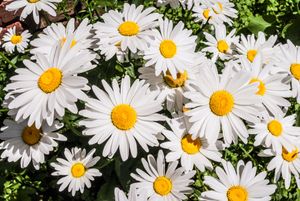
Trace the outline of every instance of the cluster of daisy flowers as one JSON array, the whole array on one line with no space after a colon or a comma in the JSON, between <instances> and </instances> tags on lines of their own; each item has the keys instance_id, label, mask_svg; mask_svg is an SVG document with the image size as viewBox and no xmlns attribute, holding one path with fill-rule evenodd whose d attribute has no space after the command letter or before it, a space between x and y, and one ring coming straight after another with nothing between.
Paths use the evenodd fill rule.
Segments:
<instances>
[{"instance_id":1,"label":"cluster of daisy flowers","mask_svg":"<svg viewBox=\"0 0 300 201\"><path fill-rule=\"evenodd\" d=\"M225 200L232 201L269 200L276 189L276 185L270 184L265 172L258 172L251 162L239 160L236 167L222 158L222 151L233 144L242 143L247 144L249 135L255 135L254 145L264 147L259 156L272 158L267 167L268 171L275 171L275 182L282 177L288 190L292 175L299 186L300 160L299 150L300 128L295 126L296 115L286 115L290 105L289 98L295 98L300 104L300 48L289 41L285 44L277 43L277 36L267 37L261 32L256 35L236 35L235 30L230 28L232 21L237 15L234 5L227 0L194 0L182 1L158 0L157 6L170 4L173 8L181 5L193 12L194 21L204 24L208 23L211 27L211 33L205 33L204 48L196 52L197 38L182 22L175 23L156 12L156 8L125 4L122 10L110 10L101 16L99 23L91 24L86 18L77 27L73 18L66 25L59 23L49 25L35 38L27 31L18 34L15 28L9 29L3 38L2 47L9 53L16 51L23 53L30 42L31 58L23 61L24 67L17 68L9 83L5 88L6 94L3 106L9 109L9 117L3 123L0 135L2 152L1 157L9 162L20 162L22 168L27 168L31 163L36 170L47 160L47 156L58 147L60 142L69 140L60 131L64 126L61 122L67 110L82 117L78 124L84 128L82 135L87 136L89 145L98 145L103 157L111 158L120 156L122 161L134 158L153 147L159 147L158 153L150 154L141 160L143 168L131 174L133 181L128 194L119 188L115 188L115 201L149 200L162 201L185 200L193 190L192 185L196 171L214 170L218 177L204 176L204 183L210 190L201 193L201 200ZM95 155L96 149L87 150L79 147L65 148L63 158L58 158L50 166L55 170L51 175L61 177L57 182L60 192L66 189L74 196L79 190L82 194L85 188L90 188L95 177L101 177L101 173L95 166L101 158ZM83 74L97 67L99 56L105 60L116 59L120 62L128 62L131 58L143 60L143 66L138 67L139 79L132 80L127 75L120 79L113 79L109 82L102 80L99 86L90 84ZM43 10L54 16L56 5L61 0L16 0L7 6L7 10L23 9L21 19L26 18L32 11L35 23L39 23L39 11ZM78 112L77 101L85 102L85 108ZM223 68L216 65L217 61L222 61ZM166 110L170 115L164 115Z\"/></svg>"}]
</instances>

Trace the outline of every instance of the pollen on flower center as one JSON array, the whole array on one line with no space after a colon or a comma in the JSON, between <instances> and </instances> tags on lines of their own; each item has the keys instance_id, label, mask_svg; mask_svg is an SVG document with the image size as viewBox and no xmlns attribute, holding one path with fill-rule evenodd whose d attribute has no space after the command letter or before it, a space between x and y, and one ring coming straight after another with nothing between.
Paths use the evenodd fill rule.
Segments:
<instances>
[{"instance_id":1,"label":"pollen on flower center","mask_svg":"<svg viewBox=\"0 0 300 201\"><path fill-rule=\"evenodd\" d=\"M203 11L203 15L207 20L210 16L210 9L208 8Z\"/></svg>"},{"instance_id":2,"label":"pollen on flower center","mask_svg":"<svg viewBox=\"0 0 300 201\"><path fill-rule=\"evenodd\" d=\"M82 177L85 173L86 172L86 168L85 167L82 163L78 162L79 163L75 163L71 168L71 173L73 177L78 178Z\"/></svg>"},{"instance_id":3,"label":"pollen on flower center","mask_svg":"<svg viewBox=\"0 0 300 201\"><path fill-rule=\"evenodd\" d=\"M111 119L114 126L121 130L128 130L134 127L135 124L137 120L137 114L134 108L133 108L129 105L125 104L121 104L114 107L111 113Z\"/></svg>"},{"instance_id":4,"label":"pollen on flower center","mask_svg":"<svg viewBox=\"0 0 300 201\"><path fill-rule=\"evenodd\" d=\"M275 120L273 120L269 122L267 126L267 127L269 131L272 135L277 137L281 135L283 130L282 125L279 121Z\"/></svg>"},{"instance_id":5,"label":"pollen on flower center","mask_svg":"<svg viewBox=\"0 0 300 201\"><path fill-rule=\"evenodd\" d=\"M248 199L248 193L244 187L238 186L233 186L229 188L227 192L227 197L228 201L247 201Z\"/></svg>"},{"instance_id":6,"label":"pollen on flower center","mask_svg":"<svg viewBox=\"0 0 300 201\"><path fill-rule=\"evenodd\" d=\"M61 84L63 75L62 74L61 70L57 69L59 68L52 67L54 68L50 68L41 75L38 80L38 85L41 90L46 93L50 93L56 90Z\"/></svg>"},{"instance_id":7,"label":"pollen on flower center","mask_svg":"<svg viewBox=\"0 0 300 201\"><path fill-rule=\"evenodd\" d=\"M183 151L187 153L192 155L193 154L194 154L198 153L201 147L201 143L200 138L196 138L195 140L192 139L192 135L188 134L184 136L181 140L181 144Z\"/></svg>"},{"instance_id":8,"label":"pollen on flower center","mask_svg":"<svg viewBox=\"0 0 300 201\"><path fill-rule=\"evenodd\" d=\"M174 57L177 51L177 47L175 43L171 40L163 40L160 44L160 53L161 53L163 57L167 58L171 58Z\"/></svg>"},{"instance_id":9,"label":"pollen on flower center","mask_svg":"<svg viewBox=\"0 0 300 201\"><path fill-rule=\"evenodd\" d=\"M164 176L159 176L161 177L157 177L153 184L153 188L156 193L162 196L169 194L171 192L173 185L172 187L172 183L170 179Z\"/></svg>"},{"instance_id":10,"label":"pollen on flower center","mask_svg":"<svg viewBox=\"0 0 300 201\"><path fill-rule=\"evenodd\" d=\"M219 40L217 43L217 47L219 51L219 52L224 53L226 53L228 51L229 47L229 46L225 40Z\"/></svg>"},{"instance_id":11,"label":"pollen on flower center","mask_svg":"<svg viewBox=\"0 0 300 201\"><path fill-rule=\"evenodd\" d=\"M283 146L282 148L282 158L287 161L290 162L294 161L298 156L298 152L299 153L297 148L291 152L288 152Z\"/></svg>"},{"instance_id":12,"label":"pollen on flower center","mask_svg":"<svg viewBox=\"0 0 300 201\"><path fill-rule=\"evenodd\" d=\"M66 41L66 37L63 37L60 42L61 46L62 47ZM77 41L73 39L70 46L71 48L75 46L77 43Z\"/></svg>"},{"instance_id":13,"label":"pollen on flower center","mask_svg":"<svg viewBox=\"0 0 300 201\"><path fill-rule=\"evenodd\" d=\"M258 95L264 96L263 95L265 94L266 88L264 82L257 78L253 78L252 80L251 78L250 84L256 82L258 82L259 83L258 90L256 93Z\"/></svg>"},{"instance_id":14,"label":"pollen on flower center","mask_svg":"<svg viewBox=\"0 0 300 201\"><path fill-rule=\"evenodd\" d=\"M290 71L295 78L295 79L300 80L300 64L296 63L295 64L291 64L290 69Z\"/></svg>"},{"instance_id":15,"label":"pollen on flower center","mask_svg":"<svg viewBox=\"0 0 300 201\"><path fill-rule=\"evenodd\" d=\"M138 34L139 33L139 29L140 29L137 23L132 21L127 21L123 23L119 26L118 30L121 35L126 36L133 36Z\"/></svg>"},{"instance_id":16,"label":"pollen on flower center","mask_svg":"<svg viewBox=\"0 0 300 201\"><path fill-rule=\"evenodd\" d=\"M218 116L222 116L226 115L232 111L234 104L234 99L232 95L233 94L231 94L225 90L220 90L215 92L211 95L209 103L210 109L214 114Z\"/></svg>"},{"instance_id":17,"label":"pollen on flower center","mask_svg":"<svg viewBox=\"0 0 300 201\"><path fill-rule=\"evenodd\" d=\"M14 45L18 44L22 42L22 36L20 35L13 35L11 38L11 43L15 44Z\"/></svg>"},{"instance_id":18,"label":"pollen on flower center","mask_svg":"<svg viewBox=\"0 0 300 201\"><path fill-rule=\"evenodd\" d=\"M177 73L177 79L174 79L170 73L169 70L166 73L165 77L164 75L164 80L167 85L172 88L176 88L184 86L186 79L187 81L188 76L187 71L185 71L182 73Z\"/></svg>"},{"instance_id":19,"label":"pollen on flower center","mask_svg":"<svg viewBox=\"0 0 300 201\"><path fill-rule=\"evenodd\" d=\"M36 125L31 125L33 126L26 126L23 131L21 136L24 143L26 143L26 144L31 146L36 144L40 141L41 137L41 136L40 132L41 133L40 129L38 129L34 126Z\"/></svg>"},{"instance_id":20,"label":"pollen on flower center","mask_svg":"<svg viewBox=\"0 0 300 201\"><path fill-rule=\"evenodd\" d=\"M30 3L36 3L40 1L41 0L26 0Z\"/></svg>"},{"instance_id":21,"label":"pollen on flower center","mask_svg":"<svg viewBox=\"0 0 300 201\"><path fill-rule=\"evenodd\" d=\"M253 62L257 53L257 50L249 50L247 53L247 57L249 61Z\"/></svg>"}]
</instances>

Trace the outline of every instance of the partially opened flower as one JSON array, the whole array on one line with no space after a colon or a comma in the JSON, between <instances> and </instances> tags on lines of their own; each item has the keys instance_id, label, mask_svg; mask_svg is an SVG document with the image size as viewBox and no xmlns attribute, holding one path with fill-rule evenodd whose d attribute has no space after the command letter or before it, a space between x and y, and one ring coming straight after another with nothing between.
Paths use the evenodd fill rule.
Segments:
<instances>
[{"instance_id":1,"label":"partially opened flower","mask_svg":"<svg viewBox=\"0 0 300 201\"><path fill-rule=\"evenodd\" d=\"M32 13L33 15L34 20L36 24L39 24L40 20L40 16L39 11L44 11L48 13L53 16L56 16L56 10L55 12L56 7L56 3L59 3L63 0L15 0L10 3L11 4L6 5L6 10L9 11L18 11L19 9L23 9L21 14L20 19L23 20L30 14Z\"/></svg>"},{"instance_id":2,"label":"partially opened flower","mask_svg":"<svg viewBox=\"0 0 300 201\"><path fill-rule=\"evenodd\" d=\"M4 44L3 42L3 47L7 52L12 53L16 51L21 52L19 53L24 53L28 45L29 39L32 35L27 30L19 34L16 30L16 29L15 25L13 28L10 28L8 29L6 34L4 34L3 38Z\"/></svg>"},{"instance_id":3,"label":"partially opened flower","mask_svg":"<svg viewBox=\"0 0 300 201\"><path fill-rule=\"evenodd\" d=\"M137 174L132 173L131 176L138 181L132 185L136 185L137 191L140 192L146 191L148 200L163 201L178 201L187 199L186 195L192 192L192 188L188 186L190 186L193 182L192 178L196 171L189 171L186 175L183 167L177 168L178 162L176 161L169 164L166 171L166 167L164 155L161 149L158 153L157 159L154 158L153 155L148 155L147 162L143 157L142 162L145 171L137 168Z\"/></svg>"},{"instance_id":4,"label":"partially opened flower","mask_svg":"<svg viewBox=\"0 0 300 201\"><path fill-rule=\"evenodd\" d=\"M168 70L165 76L162 72L159 76L155 76L155 70L154 66L148 67L142 67L137 70L141 73L139 77L142 79L146 80L146 82L150 84L150 91L159 91L160 93L158 99L166 100L166 105L167 109L172 113L174 112L181 111L184 103L184 99L183 93L189 89L191 81L198 78L200 69L204 66L208 66L212 65L208 60L203 54L196 54L198 55L194 58L195 64L189 68L183 68L184 70L182 73L178 72L175 80Z\"/></svg>"},{"instance_id":5,"label":"partially opened flower","mask_svg":"<svg viewBox=\"0 0 300 201\"><path fill-rule=\"evenodd\" d=\"M223 160L222 163L223 168L217 167L216 172L218 179L211 176L204 176L204 183L209 186L213 190L206 191L201 194L200 200L211 201L255 201L262 200L266 201L271 200L270 196L274 193L276 189L276 185L272 184L268 184L269 180L266 179L267 174L266 172L262 172L256 175L257 169L256 167L253 167L252 162L247 162L246 164L240 160L237 165L236 170L234 168L232 164Z\"/></svg>"},{"instance_id":6,"label":"partially opened flower","mask_svg":"<svg viewBox=\"0 0 300 201\"><path fill-rule=\"evenodd\" d=\"M100 156L92 157L97 149L93 149L89 152L87 154L85 149L75 147L70 150L66 148L64 154L66 159L61 158L57 158L57 162L52 162L51 165L55 170L51 175L56 176L64 176L58 180L57 184L61 184L60 185L59 191L62 191L68 187L68 192L72 192L73 197L77 191L84 192L85 185L88 189L91 187L91 183L94 179L94 177L98 177L102 175L98 169L92 167L100 160Z\"/></svg>"},{"instance_id":7,"label":"partially opened flower","mask_svg":"<svg viewBox=\"0 0 300 201\"><path fill-rule=\"evenodd\" d=\"M125 76L121 81L120 87L116 79L112 80L112 88L106 81L102 80L102 84L105 90L105 92L96 86L92 86L92 90L98 99L91 98L86 101L86 109L82 110L79 114L87 118L78 123L85 126L86 128L83 132L84 135L92 136L88 144L101 144L107 141L103 150L103 156L113 157L116 152L119 149L121 157L123 161L127 160L129 156L129 150L133 157L136 157L138 152L137 143L146 151L148 152L148 146L158 146L157 135L163 130L163 126L156 121L164 121L165 117L157 113L162 109L161 101L157 100L158 92L149 92L149 85L142 80L136 80L131 86L129 76Z\"/></svg>"},{"instance_id":8,"label":"partially opened flower","mask_svg":"<svg viewBox=\"0 0 300 201\"><path fill-rule=\"evenodd\" d=\"M58 145L57 141L65 141L68 139L63 135L60 134L56 131L64 126L55 120L51 126L43 123L40 129L36 128L34 124L29 126L24 122L20 122L20 123L7 119L3 121L4 125L1 129L0 139L4 141L0 144L0 149L4 150L1 155L1 158L7 158L8 162L16 162L20 159L21 168L25 168L32 162L35 169L39 169L41 163L45 163L45 155L49 155L51 151L53 151Z\"/></svg>"}]
</instances>

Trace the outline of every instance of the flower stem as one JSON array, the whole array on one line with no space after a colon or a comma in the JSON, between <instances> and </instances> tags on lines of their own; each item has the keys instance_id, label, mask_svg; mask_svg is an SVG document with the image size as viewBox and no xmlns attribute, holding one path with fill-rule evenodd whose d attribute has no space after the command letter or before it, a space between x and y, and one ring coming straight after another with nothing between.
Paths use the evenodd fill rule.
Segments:
<instances>
[{"instance_id":1,"label":"flower stem","mask_svg":"<svg viewBox=\"0 0 300 201\"><path fill-rule=\"evenodd\" d=\"M13 63L5 56L3 52L0 51L0 56L8 63L13 67L16 68L18 67Z\"/></svg>"}]
</instances>

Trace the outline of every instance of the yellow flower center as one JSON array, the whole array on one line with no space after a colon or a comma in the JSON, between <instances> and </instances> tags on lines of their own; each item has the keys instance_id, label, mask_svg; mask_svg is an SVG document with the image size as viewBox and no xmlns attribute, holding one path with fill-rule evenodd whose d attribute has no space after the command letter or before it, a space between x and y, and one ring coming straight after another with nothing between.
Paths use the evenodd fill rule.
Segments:
<instances>
[{"instance_id":1,"label":"yellow flower center","mask_svg":"<svg viewBox=\"0 0 300 201\"><path fill-rule=\"evenodd\" d=\"M41 75L38 80L38 85L41 90L46 93L50 93L54 91L61 85L62 79L63 76L61 71L57 68L53 67L54 68L50 68Z\"/></svg>"},{"instance_id":2,"label":"yellow flower center","mask_svg":"<svg viewBox=\"0 0 300 201\"><path fill-rule=\"evenodd\" d=\"M85 166L81 163L79 162L80 163L75 163L71 168L71 172L72 176L76 178L80 178L81 177L85 174L86 170Z\"/></svg>"},{"instance_id":3,"label":"yellow flower center","mask_svg":"<svg viewBox=\"0 0 300 201\"><path fill-rule=\"evenodd\" d=\"M73 39L70 46L71 48L75 46L77 43L77 41ZM66 41L66 39L64 36L61 40L61 46L63 46Z\"/></svg>"},{"instance_id":4,"label":"yellow flower center","mask_svg":"<svg viewBox=\"0 0 300 201\"><path fill-rule=\"evenodd\" d=\"M229 47L226 41L225 40L221 40L217 42L217 47L219 51L219 52L224 53L226 53L228 51Z\"/></svg>"},{"instance_id":5,"label":"yellow flower center","mask_svg":"<svg viewBox=\"0 0 300 201\"><path fill-rule=\"evenodd\" d=\"M211 16L209 15L210 13L210 9L205 9L203 12L203 16L207 19Z\"/></svg>"},{"instance_id":6,"label":"yellow flower center","mask_svg":"<svg viewBox=\"0 0 300 201\"><path fill-rule=\"evenodd\" d=\"M275 120L273 120L269 122L267 126L267 127L269 131L272 135L277 137L281 135L283 130L282 125L279 121Z\"/></svg>"},{"instance_id":7,"label":"yellow flower center","mask_svg":"<svg viewBox=\"0 0 300 201\"><path fill-rule=\"evenodd\" d=\"M218 4L220 11L223 11L223 6L220 2L216 3ZM219 14L220 13L219 10L215 9L213 9L216 14Z\"/></svg>"},{"instance_id":8,"label":"yellow flower center","mask_svg":"<svg viewBox=\"0 0 300 201\"><path fill-rule=\"evenodd\" d=\"M169 69L166 73L165 77L164 75L164 80L168 86L172 88L176 88L184 86L186 79L187 81L188 76L187 71L185 71L182 73L177 73L177 77L175 80L172 76L169 71Z\"/></svg>"},{"instance_id":9,"label":"yellow flower center","mask_svg":"<svg viewBox=\"0 0 300 201\"><path fill-rule=\"evenodd\" d=\"M189 134L185 135L181 140L181 144L183 151L187 153L188 154L192 154L190 155L198 153L201 147L201 143L200 138L195 138L197 139L193 140L191 135Z\"/></svg>"},{"instance_id":10,"label":"yellow flower center","mask_svg":"<svg viewBox=\"0 0 300 201\"><path fill-rule=\"evenodd\" d=\"M295 79L300 80L300 64L296 63L298 64L292 64L290 67L290 71L295 78Z\"/></svg>"},{"instance_id":11,"label":"yellow flower center","mask_svg":"<svg viewBox=\"0 0 300 201\"><path fill-rule=\"evenodd\" d=\"M227 197L228 201L247 201L248 199L248 193L244 187L238 186L233 186L229 188L227 192Z\"/></svg>"},{"instance_id":12,"label":"yellow flower center","mask_svg":"<svg viewBox=\"0 0 300 201\"><path fill-rule=\"evenodd\" d=\"M34 126L36 125L33 125L29 127L27 126L25 127L22 133L22 138L23 142L30 146L33 145L37 144L40 140L41 138L41 134L39 133L41 133L40 129L38 129Z\"/></svg>"},{"instance_id":13,"label":"yellow flower center","mask_svg":"<svg viewBox=\"0 0 300 201\"><path fill-rule=\"evenodd\" d=\"M36 3L40 1L41 0L26 0L30 3Z\"/></svg>"},{"instance_id":14,"label":"yellow flower center","mask_svg":"<svg viewBox=\"0 0 300 201\"><path fill-rule=\"evenodd\" d=\"M170 193L172 189L172 183L170 179L164 176L159 176L161 177L157 177L153 184L154 191L158 194L162 196L166 195Z\"/></svg>"},{"instance_id":15,"label":"yellow flower center","mask_svg":"<svg viewBox=\"0 0 300 201\"><path fill-rule=\"evenodd\" d=\"M137 120L137 114L134 108L133 108L129 105L125 104L121 104L114 107L111 113L111 117L113 125L117 127L118 129L123 130L128 130L134 127L135 124Z\"/></svg>"},{"instance_id":16,"label":"yellow flower center","mask_svg":"<svg viewBox=\"0 0 300 201\"><path fill-rule=\"evenodd\" d=\"M161 53L163 57L167 58L171 58L174 57L177 51L177 47L175 43L171 40L163 40L160 44L160 53Z\"/></svg>"},{"instance_id":17,"label":"yellow flower center","mask_svg":"<svg viewBox=\"0 0 300 201\"><path fill-rule=\"evenodd\" d=\"M18 44L22 42L22 36L20 35L13 35L11 38L11 43L15 44L14 45Z\"/></svg>"},{"instance_id":18,"label":"yellow flower center","mask_svg":"<svg viewBox=\"0 0 300 201\"><path fill-rule=\"evenodd\" d=\"M257 53L257 50L249 50L247 53L247 57L249 61L253 62Z\"/></svg>"},{"instance_id":19,"label":"yellow flower center","mask_svg":"<svg viewBox=\"0 0 300 201\"><path fill-rule=\"evenodd\" d=\"M225 90L220 90L215 92L214 92L210 98L209 105L211 110L214 114L218 116L222 116L226 115L231 112L234 105L234 99L232 95L228 92Z\"/></svg>"},{"instance_id":20,"label":"yellow flower center","mask_svg":"<svg viewBox=\"0 0 300 201\"><path fill-rule=\"evenodd\" d=\"M250 85L252 83L259 82L258 91L257 90L256 94L259 95L263 96L264 95L266 90L264 82L263 83L260 79L256 78L254 78L250 81Z\"/></svg>"},{"instance_id":21,"label":"yellow flower center","mask_svg":"<svg viewBox=\"0 0 300 201\"><path fill-rule=\"evenodd\" d=\"M118 30L121 35L126 36L133 36L138 34L139 32L139 27L137 23L132 21L127 21L123 23L119 26Z\"/></svg>"},{"instance_id":22,"label":"yellow flower center","mask_svg":"<svg viewBox=\"0 0 300 201\"><path fill-rule=\"evenodd\" d=\"M298 156L298 150L297 148L291 152L288 152L283 146L282 151L282 158L287 161L290 162L294 161Z\"/></svg>"}]
</instances>

